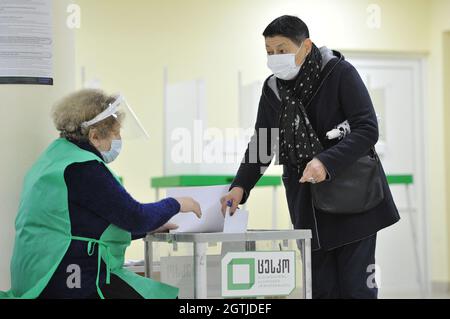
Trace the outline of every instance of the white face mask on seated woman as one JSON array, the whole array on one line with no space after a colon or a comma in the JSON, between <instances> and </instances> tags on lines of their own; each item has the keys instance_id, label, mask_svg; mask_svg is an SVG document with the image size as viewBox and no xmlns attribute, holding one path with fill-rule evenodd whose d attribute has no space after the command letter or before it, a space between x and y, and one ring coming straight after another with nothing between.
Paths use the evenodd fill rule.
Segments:
<instances>
[{"instance_id":1,"label":"white face mask on seated woman","mask_svg":"<svg viewBox=\"0 0 450 319\"><path fill-rule=\"evenodd\" d=\"M115 101L108 106L109 107L99 114L93 119L81 124L82 128L88 128L112 116L118 120L116 125L108 137L104 137L95 127L89 130L89 141L101 154L106 163L112 163L118 156L122 149L122 135L126 138L149 138L148 134L135 114L123 96L119 95Z\"/></svg>"},{"instance_id":2,"label":"white face mask on seated woman","mask_svg":"<svg viewBox=\"0 0 450 319\"><path fill-rule=\"evenodd\" d=\"M103 158L106 163L110 163L114 161L117 158L121 151L122 147L122 140L120 139L115 139L111 141L111 149L108 151L101 151L101 154Z\"/></svg>"},{"instance_id":3,"label":"white face mask on seated woman","mask_svg":"<svg viewBox=\"0 0 450 319\"><path fill-rule=\"evenodd\" d=\"M120 123L118 122L114 126L111 132L107 132L107 134L105 137L105 132L100 132L99 129L94 127L89 130L88 137L89 143L99 151L105 163L110 163L114 161L119 155L122 149L122 144Z\"/></svg>"}]
</instances>

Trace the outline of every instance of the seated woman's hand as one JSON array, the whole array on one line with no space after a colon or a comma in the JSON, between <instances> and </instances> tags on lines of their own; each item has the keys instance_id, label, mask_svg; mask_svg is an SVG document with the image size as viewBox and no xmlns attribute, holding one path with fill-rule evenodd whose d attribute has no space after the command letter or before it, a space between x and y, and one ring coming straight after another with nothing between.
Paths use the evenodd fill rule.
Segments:
<instances>
[{"instance_id":1,"label":"seated woman's hand","mask_svg":"<svg viewBox=\"0 0 450 319\"><path fill-rule=\"evenodd\" d=\"M171 223L167 223L162 226L151 232L152 234L155 233L166 233L170 231L171 230L176 230L179 226L175 224Z\"/></svg>"},{"instance_id":2,"label":"seated woman's hand","mask_svg":"<svg viewBox=\"0 0 450 319\"><path fill-rule=\"evenodd\" d=\"M193 199L189 197L182 197L178 198L174 198L179 202L180 206L180 212L183 213L193 212L198 218L201 218L202 214L200 206L198 202Z\"/></svg>"}]
</instances>

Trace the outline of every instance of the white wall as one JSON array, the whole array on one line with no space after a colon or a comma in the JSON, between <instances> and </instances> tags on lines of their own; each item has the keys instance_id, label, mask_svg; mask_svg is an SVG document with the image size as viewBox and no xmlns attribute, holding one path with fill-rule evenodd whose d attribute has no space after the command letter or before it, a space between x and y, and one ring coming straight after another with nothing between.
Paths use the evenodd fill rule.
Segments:
<instances>
[{"instance_id":1,"label":"white wall","mask_svg":"<svg viewBox=\"0 0 450 319\"><path fill-rule=\"evenodd\" d=\"M450 183L446 176L450 176L448 165L450 158L450 147L445 155L445 145L449 146L450 137L448 130L448 122L446 122L450 117L445 118L444 94L445 90L444 83L444 60L443 49L444 31L450 31L450 0L432 0L431 5L431 18L429 30L430 52L428 63L428 88L426 115L428 129L426 154L428 163L428 177L427 184L429 202L430 228L431 264L434 281L449 282L450 266L449 262L450 254L449 230L450 212Z\"/></svg>"},{"instance_id":2,"label":"white wall","mask_svg":"<svg viewBox=\"0 0 450 319\"><path fill-rule=\"evenodd\" d=\"M14 222L17 211L23 178L27 170L49 143L53 139L57 136L52 124L50 116L50 108L56 100L74 89L75 85L74 62L74 39L73 32L66 27L66 8L70 0L53 0L54 37L54 86L0 85L0 113L2 118L0 128L0 135L2 139L1 153L0 178L0 290L8 290L10 286L10 271L9 267L14 239Z\"/></svg>"}]
</instances>

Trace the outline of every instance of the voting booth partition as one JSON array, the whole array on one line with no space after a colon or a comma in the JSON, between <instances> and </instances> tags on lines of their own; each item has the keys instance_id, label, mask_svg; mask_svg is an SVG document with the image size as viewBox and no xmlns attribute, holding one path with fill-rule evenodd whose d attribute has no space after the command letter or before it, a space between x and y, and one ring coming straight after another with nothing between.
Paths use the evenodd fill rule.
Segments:
<instances>
[{"instance_id":1,"label":"voting booth partition","mask_svg":"<svg viewBox=\"0 0 450 319\"><path fill-rule=\"evenodd\" d=\"M207 82L203 79L198 79L175 82L169 82L169 70L165 67L164 74L164 152L163 170L164 176L191 175L219 175L224 174L228 175L235 174L239 166L250 139L254 132L254 125L256 118L262 86L260 81L252 82L245 85L242 81L242 73L238 72L237 80L238 84L238 120L233 127L223 128L208 127L207 96Z\"/></svg>"}]
</instances>

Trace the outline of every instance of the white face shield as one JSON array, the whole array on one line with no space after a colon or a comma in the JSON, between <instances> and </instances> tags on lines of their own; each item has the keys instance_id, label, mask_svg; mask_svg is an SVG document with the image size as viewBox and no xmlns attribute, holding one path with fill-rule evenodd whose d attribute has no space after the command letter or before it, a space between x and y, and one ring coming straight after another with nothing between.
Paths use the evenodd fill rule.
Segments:
<instances>
[{"instance_id":1,"label":"white face shield","mask_svg":"<svg viewBox=\"0 0 450 319\"><path fill-rule=\"evenodd\" d=\"M137 139L141 138L148 139L149 135L130 106L122 95L119 95L115 101L108 106L109 107L99 114L93 119L89 121L81 123L83 128L87 128L101 121L106 119L111 116L115 118L121 117L121 135L123 139Z\"/></svg>"}]
</instances>

